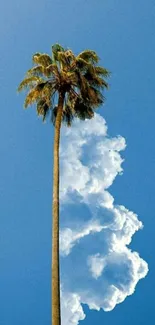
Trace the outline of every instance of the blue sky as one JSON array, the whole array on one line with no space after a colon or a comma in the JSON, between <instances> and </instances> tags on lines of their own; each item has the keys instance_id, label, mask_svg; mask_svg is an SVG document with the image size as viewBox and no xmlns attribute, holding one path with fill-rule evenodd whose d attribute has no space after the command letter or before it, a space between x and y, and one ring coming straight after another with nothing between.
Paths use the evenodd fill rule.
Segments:
<instances>
[{"instance_id":1,"label":"blue sky","mask_svg":"<svg viewBox=\"0 0 155 325\"><path fill-rule=\"evenodd\" d=\"M1 91L0 150L1 163L0 176L0 192L1 212L0 225L0 325L50 324L50 269L51 247L51 204L53 127L48 123L44 124L36 117L34 109L29 109L26 113L22 108L24 96L16 93L17 85L23 77L25 72L31 65L31 55L37 51L50 53L51 45L56 42L71 48L76 53L86 48L95 49L101 58L101 63L111 70L110 89L106 94L107 100L105 106L98 111L105 119L108 126L108 133L111 140L119 135L125 138L127 145L126 149L120 153L125 160L123 164L124 174L113 179L113 184L108 190L114 198L116 205L122 205L137 214L144 225L143 231L138 231L133 237L130 248L139 253L142 258L148 262L150 270L146 278L140 281L137 286L134 294L128 297L111 312L89 310L87 305L83 306L87 316L82 324L87 325L96 322L110 325L114 323L140 325L145 324L154 317L154 275L155 270L154 257L154 195L155 187L154 183L155 171L154 121L155 117L154 106L154 56L155 4L153 0L143 1L130 0L86 1L79 0L69 1L56 0L52 1L37 2L15 0L1 3L0 18L1 47L0 58L0 87ZM77 199L77 205L62 209L62 219L66 209L77 218L79 205ZM89 213L86 206L81 204L82 218L89 219ZM79 252L77 244L75 251ZM62 262L65 271L66 264Z\"/></svg>"}]
</instances>

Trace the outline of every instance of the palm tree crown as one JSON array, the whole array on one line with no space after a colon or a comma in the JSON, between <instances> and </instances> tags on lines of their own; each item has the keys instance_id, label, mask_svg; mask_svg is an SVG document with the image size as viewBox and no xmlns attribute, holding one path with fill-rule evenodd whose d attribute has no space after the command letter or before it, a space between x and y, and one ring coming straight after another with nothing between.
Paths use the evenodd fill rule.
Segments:
<instances>
[{"instance_id":1,"label":"palm tree crown","mask_svg":"<svg viewBox=\"0 0 155 325\"><path fill-rule=\"evenodd\" d=\"M42 116L43 120L45 120L49 112L54 125L57 113L57 107L56 103L60 94L64 96L64 102L62 116L62 122L63 120L69 127L74 117L77 117L81 119L92 118L94 115L94 110L104 102L104 97L102 93L104 89L109 87L105 79L109 76L109 71L106 69L97 65L99 60L99 58L95 52L90 50L86 50L75 56L71 50L65 49L58 44L52 45L52 55L37 53L34 54L32 59L35 66L28 70L25 79L19 84L18 91L28 89L29 91L26 97L24 105L26 109L30 105L36 103L38 115Z\"/></svg>"}]
</instances>

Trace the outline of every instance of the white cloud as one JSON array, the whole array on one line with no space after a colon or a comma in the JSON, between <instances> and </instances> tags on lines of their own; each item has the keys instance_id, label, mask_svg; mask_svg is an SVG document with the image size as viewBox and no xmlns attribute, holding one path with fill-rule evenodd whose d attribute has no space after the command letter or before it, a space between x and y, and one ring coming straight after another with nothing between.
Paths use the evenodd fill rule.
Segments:
<instances>
[{"instance_id":1,"label":"white cloud","mask_svg":"<svg viewBox=\"0 0 155 325\"><path fill-rule=\"evenodd\" d=\"M104 228L96 222L93 222L89 224L88 223L81 229L77 231L72 230L69 228L65 228L64 230L60 231L60 253L63 255L68 255L75 244L82 238L89 235L90 234L95 232L99 232Z\"/></svg>"},{"instance_id":2,"label":"white cloud","mask_svg":"<svg viewBox=\"0 0 155 325\"><path fill-rule=\"evenodd\" d=\"M62 303L61 305L61 309L62 319L63 325L75 325L79 323L79 321L84 319L85 317L85 315L82 306L81 307L80 297L78 294L65 292L64 293L62 289L61 299Z\"/></svg>"},{"instance_id":3,"label":"white cloud","mask_svg":"<svg viewBox=\"0 0 155 325\"><path fill-rule=\"evenodd\" d=\"M124 150L126 145L124 138L120 136L116 138L109 139L107 135L107 128L104 120L100 115L96 114L94 119L86 121L88 122L76 120L73 128L63 128L62 134L60 154L61 160L61 189L60 194L62 199L69 189L79 191L84 197L89 193L101 193L112 184L117 174L122 172L121 164L123 161L119 154L119 151ZM86 162L82 163L80 159L86 155Z\"/></svg>"},{"instance_id":4,"label":"white cloud","mask_svg":"<svg viewBox=\"0 0 155 325\"><path fill-rule=\"evenodd\" d=\"M102 275L103 270L106 265L106 259L103 257L98 253L97 254L89 256L87 260L88 264L89 267L93 277L96 279L100 276Z\"/></svg>"},{"instance_id":5,"label":"white cloud","mask_svg":"<svg viewBox=\"0 0 155 325\"><path fill-rule=\"evenodd\" d=\"M140 279L145 277L148 271L147 263L135 252L132 252L128 246L130 243L135 232L142 228L142 224L138 219L137 215L127 209L122 205L116 205L112 196L107 190L111 185L118 174L122 174L122 164L123 160L120 155L120 151L124 150L126 146L124 138L120 136L113 138L108 137L105 121L100 115L96 114L94 119L83 122L76 120L72 128L63 128L60 153L61 157L61 187L60 191L61 201L61 226L60 239L61 261L62 265L61 272L61 280L63 287L62 305L63 325L67 319L68 324L78 324L78 321L84 317L81 302L86 304L92 309L110 311L119 303L134 292L137 283Z\"/></svg>"}]
</instances>

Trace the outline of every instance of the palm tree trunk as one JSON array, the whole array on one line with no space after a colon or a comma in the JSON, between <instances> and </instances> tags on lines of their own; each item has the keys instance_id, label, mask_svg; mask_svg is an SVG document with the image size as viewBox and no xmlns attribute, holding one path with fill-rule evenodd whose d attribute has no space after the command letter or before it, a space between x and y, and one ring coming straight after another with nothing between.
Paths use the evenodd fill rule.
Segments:
<instances>
[{"instance_id":1,"label":"palm tree trunk","mask_svg":"<svg viewBox=\"0 0 155 325\"><path fill-rule=\"evenodd\" d=\"M53 215L52 238L52 291L52 295L51 299L52 303L52 325L61 325L61 321L60 298L60 285L59 262L59 152L60 134L61 122L64 100L64 94L59 93L59 96L58 107L56 119L55 124L54 149L54 154L53 177Z\"/></svg>"}]
</instances>

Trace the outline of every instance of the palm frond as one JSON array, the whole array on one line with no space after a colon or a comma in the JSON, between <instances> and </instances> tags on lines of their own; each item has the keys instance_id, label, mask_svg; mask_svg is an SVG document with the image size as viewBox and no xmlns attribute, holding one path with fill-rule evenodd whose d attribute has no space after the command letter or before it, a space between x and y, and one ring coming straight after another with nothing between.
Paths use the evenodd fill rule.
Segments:
<instances>
[{"instance_id":1,"label":"palm frond","mask_svg":"<svg viewBox=\"0 0 155 325\"><path fill-rule=\"evenodd\" d=\"M43 83L36 86L36 87L31 90L30 90L25 99L24 106L26 108L31 105L35 102L37 102L40 98L42 94L42 90L45 84L46 83Z\"/></svg>"},{"instance_id":2,"label":"palm frond","mask_svg":"<svg viewBox=\"0 0 155 325\"><path fill-rule=\"evenodd\" d=\"M52 48L52 55L53 59L55 62L58 61L58 54L59 52L63 52L66 50L59 44L57 43L53 45Z\"/></svg>"},{"instance_id":3,"label":"palm frond","mask_svg":"<svg viewBox=\"0 0 155 325\"><path fill-rule=\"evenodd\" d=\"M83 71L81 70L85 70L88 69L89 65L89 62L88 62L84 59L80 57L76 57L76 66L79 70Z\"/></svg>"},{"instance_id":4,"label":"palm frond","mask_svg":"<svg viewBox=\"0 0 155 325\"><path fill-rule=\"evenodd\" d=\"M103 104L105 99L103 95L99 90L94 87L90 86L92 87L89 87L88 92L88 101L90 106L94 108L98 107L99 105Z\"/></svg>"},{"instance_id":5,"label":"palm frond","mask_svg":"<svg viewBox=\"0 0 155 325\"><path fill-rule=\"evenodd\" d=\"M48 67L44 67L43 65L39 65L37 66L36 66L32 68L27 71L27 75L30 76L28 75L41 76L47 78L51 75L51 74L48 69Z\"/></svg>"},{"instance_id":6,"label":"palm frond","mask_svg":"<svg viewBox=\"0 0 155 325\"><path fill-rule=\"evenodd\" d=\"M32 68L27 71L27 75L38 76L42 75L43 73L44 75L44 69L42 65L37 65L39 66L36 66Z\"/></svg>"},{"instance_id":7,"label":"palm frond","mask_svg":"<svg viewBox=\"0 0 155 325\"><path fill-rule=\"evenodd\" d=\"M39 52L35 53L32 57L32 59L33 63L38 64L38 58L43 54Z\"/></svg>"},{"instance_id":8,"label":"palm frond","mask_svg":"<svg viewBox=\"0 0 155 325\"><path fill-rule=\"evenodd\" d=\"M95 66L94 69L96 74L99 75L104 76L106 78L110 77L110 71L109 71L106 69L100 66Z\"/></svg>"},{"instance_id":9,"label":"palm frond","mask_svg":"<svg viewBox=\"0 0 155 325\"><path fill-rule=\"evenodd\" d=\"M87 119L91 119L94 115L93 109L80 98L77 98L77 99L74 106L75 113L75 117L77 117L83 120Z\"/></svg>"},{"instance_id":10,"label":"palm frond","mask_svg":"<svg viewBox=\"0 0 155 325\"><path fill-rule=\"evenodd\" d=\"M74 115L72 110L70 106L68 105L66 105L63 111L62 119L63 123L67 125L69 127L70 127L74 118Z\"/></svg>"},{"instance_id":11,"label":"palm frond","mask_svg":"<svg viewBox=\"0 0 155 325\"><path fill-rule=\"evenodd\" d=\"M76 58L74 54L71 50L67 50L66 49L65 54L68 59L70 64L73 62L71 61L75 61Z\"/></svg>"},{"instance_id":12,"label":"palm frond","mask_svg":"<svg viewBox=\"0 0 155 325\"><path fill-rule=\"evenodd\" d=\"M19 85L17 90L20 92L21 91L24 89L28 88L28 87L30 88L34 86L38 83L41 83L45 81L41 78L37 76L30 76L32 77L25 78Z\"/></svg>"},{"instance_id":13,"label":"palm frond","mask_svg":"<svg viewBox=\"0 0 155 325\"><path fill-rule=\"evenodd\" d=\"M52 58L47 54L46 54L37 53L33 55L33 62L39 65L43 65L41 66L46 67L53 63L52 60Z\"/></svg>"},{"instance_id":14,"label":"palm frond","mask_svg":"<svg viewBox=\"0 0 155 325\"><path fill-rule=\"evenodd\" d=\"M46 118L49 112L49 108L50 109L48 105L47 104L45 99L42 99L38 101L37 106L37 112L38 116L42 116L43 121L45 121Z\"/></svg>"},{"instance_id":15,"label":"palm frond","mask_svg":"<svg viewBox=\"0 0 155 325\"><path fill-rule=\"evenodd\" d=\"M56 91L55 87L55 83L53 82L54 83L50 82L52 83L47 82L43 88L42 91L42 95L46 100L46 104L47 102L48 106L51 106L51 102L52 104L51 99L52 97Z\"/></svg>"},{"instance_id":16,"label":"palm frond","mask_svg":"<svg viewBox=\"0 0 155 325\"><path fill-rule=\"evenodd\" d=\"M88 89L89 85L86 79L79 71L79 70L76 71L77 79L77 86L79 90L80 94L81 92L82 97L86 97L87 99Z\"/></svg>"},{"instance_id":17,"label":"palm frond","mask_svg":"<svg viewBox=\"0 0 155 325\"><path fill-rule=\"evenodd\" d=\"M98 63L99 59L99 58L95 51L90 50L86 50L82 52L76 57L79 58L80 58L86 61L87 61L87 62L92 64L93 63Z\"/></svg>"},{"instance_id":18,"label":"palm frond","mask_svg":"<svg viewBox=\"0 0 155 325\"><path fill-rule=\"evenodd\" d=\"M61 63L67 64L68 62L67 55L66 57L66 52L60 51L59 50L57 57L58 57L58 61L63 62Z\"/></svg>"},{"instance_id":19,"label":"palm frond","mask_svg":"<svg viewBox=\"0 0 155 325\"><path fill-rule=\"evenodd\" d=\"M102 77L98 76L95 72L95 68L89 67L89 68L84 75L84 76L89 84L94 86L98 88L108 88L108 84Z\"/></svg>"},{"instance_id":20,"label":"palm frond","mask_svg":"<svg viewBox=\"0 0 155 325\"><path fill-rule=\"evenodd\" d=\"M75 71L73 72L68 71L66 74L66 79L72 86L76 86L78 82L79 78L76 72Z\"/></svg>"},{"instance_id":21,"label":"palm frond","mask_svg":"<svg viewBox=\"0 0 155 325\"><path fill-rule=\"evenodd\" d=\"M108 89L109 85L108 84L103 78L97 77L97 75L96 75L92 78L91 79L90 75L86 74L84 77L86 78L89 84L97 89L102 90L105 88Z\"/></svg>"},{"instance_id":22,"label":"palm frond","mask_svg":"<svg viewBox=\"0 0 155 325\"><path fill-rule=\"evenodd\" d=\"M58 60L61 65L62 63L62 68L64 69L66 67L70 65L70 61L68 55L67 57L66 52L59 51L57 54L57 62Z\"/></svg>"},{"instance_id":23,"label":"palm frond","mask_svg":"<svg viewBox=\"0 0 155 325\"><path fill-rule=\"evenodd\" d=\"M54 64L51 64L46 68L48 73L51 75L52 74L56 76L58 79L60 76L59 70L57 65L53 63Z\"/></svg>"}]
</instances>

